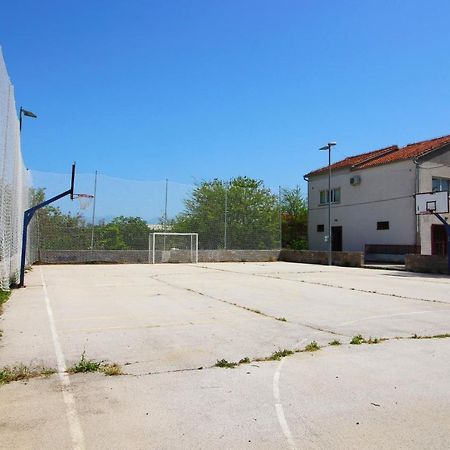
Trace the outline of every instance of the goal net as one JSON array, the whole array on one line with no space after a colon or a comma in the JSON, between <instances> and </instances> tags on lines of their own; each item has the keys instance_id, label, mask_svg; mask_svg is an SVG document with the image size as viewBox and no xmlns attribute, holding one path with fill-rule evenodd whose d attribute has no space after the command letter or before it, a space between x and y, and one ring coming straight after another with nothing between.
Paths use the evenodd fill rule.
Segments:
<instances>
[{"instance_id":1,"label":"goal net","mask_svg":"<svg viewBox=\"0 0 450 450\"><path fill-rule=\"evenodd\" d=\"M198 233L169 233L159 232L157 233L151 233L149 237L149 263L198 263Z\"/></svg>"}]
</instances>

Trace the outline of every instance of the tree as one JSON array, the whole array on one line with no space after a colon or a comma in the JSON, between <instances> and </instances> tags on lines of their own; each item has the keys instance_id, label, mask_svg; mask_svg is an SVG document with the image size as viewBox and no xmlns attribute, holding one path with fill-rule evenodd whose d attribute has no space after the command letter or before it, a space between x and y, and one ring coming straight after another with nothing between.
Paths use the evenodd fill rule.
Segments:
<instances>
[{"instance_id":1,"label":"tree","mask_svg":"<svg viewBox=\"0 0 450 450\"><path fill-rule=\"evenodd\" d=\"M86 231L86 220L79 214L73 216L69 214L63 213L59 207L49 205L38 210L35 215L32 222L32 226L37 232L31 234L39 238L37 244L40 248L51 249L79 249L88 248L89 242L89 237ZM31 201L34 206L45 201L45 188L38 188L31 191Z\"/></svg>"},{"instance_id":2,"label":"tree","mask_svg":"<svg viewBox=\"0 0 450 450\"><path fill-rule=\"evenodd\" d=\"M59 207L47 206L37 211L35 218L39 237L39 247L52 250L89 249L91 245L91 235L92 231L91 224L87 223L83 216L79 214L74 215L63 213ZM141 217L130 217L118 216L108 223L102 223L95 226L94 234L95 238L94 248L115 250L138 249L148 249L148 242L149 230L146 222ZM35 205L45 200L45 189L40 188L32 191L32 203Z\"/></svg>"},{"instance_id":3,"label":"tree","mask_svg":"<svg viewBox=\"0 0 450 450\"><path fill-rule=\"evenodd\" d=\"M127 249L148 249L149 229L146 221L139 217L130 217L120 216L113 219L106 227L113 227L117 228L121 238Z\"/></svg>"},{"instance_id":4,"label":"tree","mask_svg":"<svg viewBox=\"0 0 450 450\"><path fill-rule=\"evenodd\" d=\"M293 189L285 188L281 190L282 224L282 248L303 249L307 249L307 227L308 209L307 202L303 197L299 186L295 186Z\"/></svg>"},{"instance_id":5,"label":"tree","mask_svg":"<svg viewBox=\"0 0 450 450\"><path fill-rule=\"evenodd\" d=\"M185 210L172 221L171 225L173 232L199 232L199 247L205 249L225 248L232 249L269 249L279 247L280 234L279 223L279 212L278 199L269 189L265 188L262 181L244 177L237 177L226 183L217 179L210 181L204 181L197 185L190 198L185 200Z\"/></svg>"}]
</instances>

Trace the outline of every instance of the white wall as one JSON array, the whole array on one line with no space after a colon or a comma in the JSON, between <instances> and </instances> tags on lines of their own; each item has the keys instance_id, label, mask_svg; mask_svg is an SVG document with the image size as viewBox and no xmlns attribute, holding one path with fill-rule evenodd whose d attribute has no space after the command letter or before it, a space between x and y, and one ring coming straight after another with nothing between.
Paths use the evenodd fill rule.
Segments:
<instances>
[{"instance_id":1,"label":"white wall","mask_svg":"<svg viewBox=\"0 0 450 450\"><path fill-rule=\"evenodd\" d=\"M341 203L332 205L332 226L343 226L343 251L364 251L364 244L393 244L414 245L416 241L416 220L413 194L415 193L415 164L411 161L404 161L356 171L345 169L337 170L332 173L332 188L341 187ZM324 250L328 247L323 238L327 234L328 214L327 205L319 206L320 190L327 189L328 185L328 175L326 174L311 177L308 184L308 193L309 215L308 222L309 248L313 250ZM377 221L390 221L390 230L377 230ZM362 178L359 186L350 186L350 177L358 175ZM317 233L317 224L325 224L325 233Z\"/></svg>"}]
</instances>

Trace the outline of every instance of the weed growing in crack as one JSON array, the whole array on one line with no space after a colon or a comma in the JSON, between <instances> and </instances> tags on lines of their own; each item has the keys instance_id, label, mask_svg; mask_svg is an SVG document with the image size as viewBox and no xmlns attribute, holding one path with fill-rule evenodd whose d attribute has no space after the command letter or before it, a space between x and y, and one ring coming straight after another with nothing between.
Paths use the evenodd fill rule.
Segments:
<instances>
[{"instance_id":1,"label":"weed growing in crack","mask_svg":"<svg viewBox=\"0 0 450 450\"><path fill-rule=\"evenodd\" d=\"M422 336L415 334L412 337L412 339L439 339L450 338L450 333L445 333L441 334L438 334L430 336Z\"/></svg>"},{"instance_id":2,"label":"weed growing in crack","mask_svg":"<svg viewBox=\"0 0 450 450\"><path fill-rule=\"evenodd\" d=\"M305 346L304 350L307 352L312 352L320 350L320 347L316 341L312 341L312 342Z\"/></svg>"},{"instance_id":3,"label":"weed growing in crack","mask_svg":"<svg viewBox=\"0 0 450 450\"><path fill-rule=\"evenodd\" d=\"M0 368L0 385L9 383L14 381L27 380L31 378L42 377L42 376L47 377L57 372L54 369L45 367L30 367L23 364L18 364L20 365L8 367L10 366Z\"/></svg>"},{"instance_id":4,"label":"weed growing in crack","mask_svg":"<svg viewBox=\"0 0 450 450\"><path fill-rule=\"evenodd\" d=\"M383 340L380 338L374 338L370 337L366 342L365 340L365 343L370 344L377 344L381 342Z\"/></svg>"},{"instance_id":5,"label":"weed growing in crack","mask_svg":"<svg viewBox=\"0 0 450 450\"><path fill-rule=\"evenodd\" d=\"M284 357L294 354L294 351L286 349L281 350L281 349L277 351L276 351L270 356L267 358L266 359L266 360L271 361L275 360L279 360Z\"/></svg>"},{"instance_id":6,"label":"weed growing in crack","mask_svg":"<svg viewBox=\"0 0 450 450\"><path fill-rule=\"evenodd\" d=\"M366 342L364 338L363 338L361 334L353 336L350 342L350 344L354 345L358 345L362 344Z\"/></svg>"},{"instance_id":7,"label":"weed growing in crack","mask_svg":"<svg viewBox=\"0 0 450 450\"><path fill-rule=\"evenodd\" d=\"M238 364L249 364L251 361L249 357L245 357L245 358L240 359Z\"/></svg>"},{"instance_id":8,"label":"weed growing in crack","mask_svg":"<svg viewBox=\"0 0 450 450\"><path fill-rule=\"evenodd\" d=\"M285 317L278 317L280 318L276 318L276 320L284 322L288 322L287 321Z\"/></svg>"},{"instance_id":9,"label":"weed growing in crack","mask_svg":"<svg viewBox=\"0 0 450 450\"><path fill-rule=\"evenodd\" d=\"M101 366L101 370L105 375L110 376L114 376L123 375L123 373L122 369L120 365L116 363L111 363L113 364L106 364Z\"/></svg>"},{"instance_id":10,"label":"weed growing in crack","mask_svg":"<svg viewBox=\"0 0 450 450\"><path fill-rule=\"evenodd\" d=\"M75 365L74 365L67 370L68 373L84 373L101 372L108 376L115 376L123 374L122 369L120 365L116 363L107 364L102 361L98 361L86 358L84 350L80 359Z\"/></svg>"},{"instance_id":11,"label":"weed growing in crack","mask_svg":"<svg viewBox=\"0 0 450 450\"><path fill-rule=\"evenodd\" d=\"M94 360L88 359L86 359L85 355L85 351L83 351L79 362L78 362L67 370L70 373L84 373L95 372L100 371L100 370L102 363Z\"/></svg>"},{"instance_id":12,"label":"weed growing in crack","mask_svg":"<svg viewBox=\"0 0 450 450\"><path fill-rule=\"evenodd\" d=\"M216 367L225 368L235 368L238 364L239 363L231 362L230 362L225 359L220 359L222 360L217 360L217 361L214 366Z\"/></svg>"},{"instance_id":13,"label":"weed growing in crack","mask_svg":"<svg viewBox=\"0 0 450 450\"><path fill-rule=\"evenodd\" d=\"M333 340L330 342L329 341L329 345L333 346L337 346L341 345L341 342L339 340L335 339Z\"/></svg>"}]
</instances>

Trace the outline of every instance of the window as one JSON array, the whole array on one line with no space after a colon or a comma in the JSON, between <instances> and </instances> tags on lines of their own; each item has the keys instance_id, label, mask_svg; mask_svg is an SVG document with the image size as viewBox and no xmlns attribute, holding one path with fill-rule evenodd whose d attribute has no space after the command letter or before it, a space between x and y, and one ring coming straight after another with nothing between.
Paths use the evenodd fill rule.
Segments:
<instances>
[{"instance_id":1,"label":"window","mask_svg":"<svg viewBox=\"0 0 450 450\"><path fill-rule=\"evenodd\" d=\"M441 178L433 177L432 180L432 190L433 192L442 191L449 191L450 185L450 180L445 178Z\"/></svg>"},{"instance_id":2,"label":"window","mask_svg":"<svg viewBox=\"0 0 450 450\"><path fill-rule=\"evenodd\" d=\"M389 221L380 221L378 222L377 223L377 230L389 230Z\"/></svg>"},{"instance_id":3,"label":"window","mask_svg":"<svg viewBox=\"0 0 450 450\"><path fill-rule=\"evenodd\" d=\"M331 203L340 203L341 199L340 190L340 188L335 188L331 190ZM320 192L320 205L328 204L328 190L323 190L321 191Z\"/></svg>"},{"instance_id":4,"label":"window","mask_svg":"<svg viewBox=\"0 0 450 450\"><path fill-rule=\"evenodd\" d=\"M324 224L318 224L317 227L317 232L324 232Z\"/></svg>"}]
</instances>

